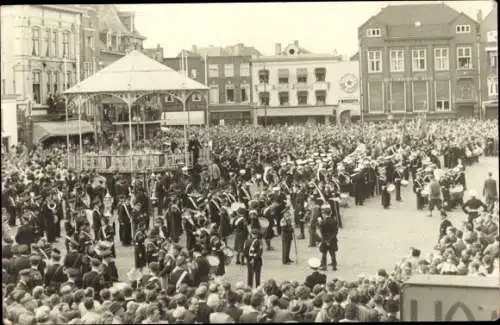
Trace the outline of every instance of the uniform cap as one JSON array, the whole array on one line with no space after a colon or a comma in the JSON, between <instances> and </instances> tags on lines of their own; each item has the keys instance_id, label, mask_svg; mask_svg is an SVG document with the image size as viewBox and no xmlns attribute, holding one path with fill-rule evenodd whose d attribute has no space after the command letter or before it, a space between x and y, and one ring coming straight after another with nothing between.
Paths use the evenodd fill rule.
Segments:
<instances>
[{"instance_id":1,"label":"uniform cap","mask_svg":"<svg viewBox=\"0 0 500 325\"><path fill-rule=\"evenodd\" d=\"M319 268L321 264L320 260L319 259L315 257L312 257L308 259L308 265L313 269Z\"/></svg>"},{"instance_id":2,"label":"uniform cap","mask_svg":"<svg viewBox=\"0 0 500 325\"><path fill-rule=\"evenodd\" d=\"M21 276L29 277L31 274L31 269L27 268L22 270L19 273L20 277Z\"/></svg>"}]
</instances>

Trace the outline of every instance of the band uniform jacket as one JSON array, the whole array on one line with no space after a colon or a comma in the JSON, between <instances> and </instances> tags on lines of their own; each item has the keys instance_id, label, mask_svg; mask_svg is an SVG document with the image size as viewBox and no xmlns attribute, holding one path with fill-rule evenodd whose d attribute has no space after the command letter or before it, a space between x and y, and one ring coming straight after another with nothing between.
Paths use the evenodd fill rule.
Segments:
<instances>
[{"instance_id":1,"label":"band uniform jacket","mask_svg":"<svg viewBox=\"0 0 500 325\"><path fill-rule=\"evenodd\" d=\"M102 225L98 234L98 240L113 242L114 242L115 232L113 225L109 224L105 224L103 225Z\"/></svg>"},{"instance_id":2,"label":"band uniform jacket","mask_svg":"<svg viewBox=\"0 0 500 325\"><path fill-rule=\"evenodd\" d=\"M172 241L176 242L180 239L179 238L182 233L182 215L180 211L178 210L174 210L170 207L166 215L167 225L167 229L169 233L169 237Z\"/></svg>"},{"instance_id":3,"label":"band uniform jacket","mask_svg":"<svg viewBox=\"0 0 500 325\"><path fill-rule=\"evenodd\" d=\"M304 284L312 290L317 284L323 285L327 284L326 283L327 276L317 271L314 271L314 272L306 277Z\"/></svg>"},{"instance_id":4,"label":"band uniform jacket","mask_svg":"<svg viewBox=\"0 0 500 325\"><path fill-rule=\"evenodd\" d=\"M247 262L252 263L256 266L262 266L262 262L263 246L262 241L259 239L250 239L252 238L245 240L244 247L244 254L246 258Z\"/></svg>"},{"instance_id":5,"label":"band uniform jacket","mask_svg":"<svg viewBox=\"0 0 500 325\"><path fill-rule=\"evenodd\" d=\"M244 217L242 216L238 216L234 219L233 223L234 235L235 233L234 250L237 252L242 252L244 247L244 243L248 236L248 230L247 223Z\"/></svg>"},{"instance_id":6,"label":"band uniform jacket","mask_svg":"<svg viewBox=\"0 0 500 325\"><path fill-rule=\"evenodd\" d=\"M19 245L28 245L30 248L35 241L35 232L34 227L30 224L24 224L19 227L16 234L15 239L16 243Z\"/></svg>"},{"instance_id":7,"label":"band uniform jacket","mask_svg":"<svg viewBox=\"0 0 500 325\"><path fill-rule=\"evenodd\" d=\"M132 239L131 228L131 217L132 219L131 213L132 209L127 203L123 203L118 206L118 220L120 225L119 230L120 240L125 243L129 243Z\"/></svg>"},{"instance_id":8,"label":"band uniform jacket","mask_svg":"<svg viewBox=\"0 0 500 325\"><path fill-rule=\"evenodd\" d=\"M194 282L194 286L198 286L200 283L204 282L208 282L209 278L210 269L210 265L207 260L205 256L198 256L195 261L197 266L197 267L194 273L194 277L193 282Z\"/></svg>"},{"instance_id":9,"label":"band uniform jacket","mask_svg":"<svg viewBox=\"0 0 500 325\"><path fill-rule=\"evenodd\" d=\"M323 245L327 245L329 247L331 246L336 252L338 248L337 242L338 224L334 217L330 216L331 217L324 217L322 221L319 226L320 227L320 231L322 238L322 243Z\"/></svg>"},{"instance_id":10,"label":"band uniform jacket","mask_svg":"<svg viewBox=\"0 0 500 325\"><path fill-rule=\"evenodd\" d=\"M183 283L187 284L189 285L191 281L192 276L189 271L183 268L177 267L172 270L172 271L170 275L169 284L173 285L177 288Z\"/></svg>"},{"instance_id":11,"label":"band uniform jacket","mask_svg":"<svg viewBox=\"0 0 500 325\"><path fill-rule=\"evenodd\" d=\"M81 269L83 265L83 256L77 251L69 251L64 260L64 267L67 268L73 268L81 270Z\"/></svg>"},{"instance_id":12,"label":"band uniform jacket","mask_svg":"<svg viewBox=\"0 0 500 325\"><path fill-rule=\"evenodd\" d=\"M103 276L99 273L93 270L90 271L85 273L82 278L82 284L83 288L91 287L94 288L94 294L95 292L94 298L97 298L99 294L100 290L104 288L104 281Z\"/></svg>"},{"instance_id":13,"label":"band uniform jacket","mask_svg":"<svg viewBox=\"0 0 500 325\"><path fill-rule=\"evenodd\" d=\"M497 199L498 197L498 189L497 185L496 180L492 179L489 179L485 180L483 188L483 196L484 196L488 199Z\"/></svg>"}]
</instances>

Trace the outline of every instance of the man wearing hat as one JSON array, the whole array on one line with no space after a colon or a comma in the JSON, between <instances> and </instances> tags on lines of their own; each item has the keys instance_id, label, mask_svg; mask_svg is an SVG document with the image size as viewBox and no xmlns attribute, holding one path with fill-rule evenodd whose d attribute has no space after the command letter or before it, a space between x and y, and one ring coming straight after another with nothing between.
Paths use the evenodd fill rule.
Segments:
<instances>
[{"instance_id":1,"label":"man wearing hat","mask_svg":"<svg viewBox=\"0 0 500 325\"><path fill-rule=\"evenodd\" d=\"M79 288L82 288L81 274L79 269L74 268L70 268L66 270L66 272L68 279L67 281L61 284L60 288L67 286L71 287L72 290L75 290Z\"/></svg>"},{"instance_id":2,"label":"man wearing hat","mask_svg":"<svg viewBox=\"0 0 500 325\"><path fill-rule=\"evenodd\" d=\"M331 215L331 207L326 204L322 206L322 219L319 225L321 236L320 252L322 253L321 263L321 267L324 271L326 269L327 253L329 253L332 261L332 267L335 272L337 269L336 252L338 248L337 240L338 226L337 220Z\"/></svg>"},{"instance_id":3,"label":"man wearing hat","mask_svg":"<svg viewBox=\"0 0 500 325\"><path fill-rule=\"evenodd\" d=\"M493 179L492 172L488 172L488 177L485 181L483 187L483 195L485 198L485 203L490 207L489 210L492 211L495 202L498 201L498 188L497 183L495 179Z\"/></svg>"},{"instance_id":4,"label":"man wearing hat","mask_svg":"<svg viewBox=\"0 0 500 325\"><path fill-rule=\"evenodd\" d=\"M307 276L305 280L304 284L312 290L317 284L324 285L326 285L327 276L326 275L319 272L318 270L321 265L321 261L317 258L316 257L313 257L309 258L308 263L309 267L313 270L313 273Z\"/></svg>"},{"instance_id":5,"label":"man wearing hat","mask_svg":"<svg viewBox=\"0 0 500 325\"><path fill-rule=\"evenodd\" d=\"M47 288L48 292L54 293L59 291L60 284L66 281L67 277L64 271L64 267L61 262L61 253L58 249L54 248L51 253L51 260L48 264L47 269L45 275L44 283Z\"/></svg>"},{"instance_id":6,"label":"man wearing hat","mask_svg":"<svg viewBox=\"0 0 500 325\"><path fill-rule=\"evenodd\" d=\"M35 230L31 223L30 222L29 218L30 218L28 214L23 214L21 220L21 224L17 230L15 237L15 240L17 244L22 245L27 245L30 250L31 244L33 244L36 240L36 235ZM49 233L47 233L47 237L49 240ZM55 239L53 238L51 237L51 239Z\"/></svg>"},{"instance_id":7,"label":"man wearing hat","mask_svg":"<svg viewBox=\"0 0 500 325\"><path fill-rule=\"evenodd\" d=\"M182 214L179 207L178 203L174 201L170 203L166 212L165 217L167 224L167 229L169 233L169 238L175 243L177 243L182 232Z\"/></svg>"},{"instance_id":8,"label":"man wearing hat","mask_svg":"<svg viewBox=\"0 0 500 325\"><path fill-rule=\"evenodd\" d=\"M30 268L29 255L29 247L26 245L19 245L15 247L14 252L14 258L12 259L13 267L15 271L14 274L15 274L24 269L26 269Z\"/></svg>"},{"instance_id":9,"label":"man wearing hat","mask_svg":"<svg viewBox=\"0 0 500 325\"><path fill-rule=\"evenodd\" d=\"M92 215L92 223L93 227L94 237L95 240L99 240L100 236L101 227L103 215L101 211L101 205L100 201L97 199L92 203L93 208Z\"/></svg>"},{"instance_id":10,"label":"man wearing hat","mask_svg":"<svg viewBox=\"0 0 500 325\"><path fill-rule=\"evenodd\" d=\"M262 258L263 248L260 230L254 229L251 234L251 238L247 239L244 244L244 254L246 258L248 275L247 279L247 283L249 287L253 287L254 278L255 280L256 287L260 286L261 272L263 262Z\"/></svg>"},{"instance_id":11,"label":"man wearing hat","mask_svg":"<svg viewBox=\"0 0 500 325\"><path fill-rule=\"evenodd\" d=\"M125 199L125 195L120 193L119 198L120 203L118 205L117 210L119 225L119 232L120 240L124 246L130 246L132 239L132 218L131 214L132 208L129 201Z\"/></svg>"},{"instance_id":12,"label":"man wearing hat","mask_svg":"<svg viewBox=\"0 0 500 325\"><path fill-rule=\"evenodd\" d=\"M109 288L109 287L113 286L113 283L118 281L119 276L118 273L115 263L112 256L112 253L109 246L108 248L100 253L100 257L102 258L102 274L104 281L104 285Z\"/></svg>"},{"instance_id":13,"label":"man wearing hat","mask_svg":"<svg viewBox=\"0 0 500 325\"><path fill-rule=\"evenodd\" d=\"M42 258L38 255L31 255L29 259L30 265L31 276L30 276L32 280L32 287L38 286L42 286L44 282L44 277L43 268L41 272L40 267L40 266L42 262Z\"/></svg>"},{"instance_id":14,"label":"man wearing hat","mask_svg":"<svg viewBox=\"0 0 500 325\"><path fill-rule=\"evenodd\" d=\"M293 225L292 214L290 210L285 212L285 216L281 220L281 226L282 232L281 230L282 242L282 263L283 265L294 263L290 258L290 254L292 242L294 238L294 234L295 230Z\"/></svg>"},{"instance_id":15,"label":"man wearing hat","mask_svg":"<svg viewBox=\"0 0 500 325\"><path fill-rule=\"evenodd\" d=\"M32 288L31 283L31 277L32 273L30 269L26 268L19 271L19 279L14 290L24 291L27 292L31 292Z\"/></svg>"}]
</instances>

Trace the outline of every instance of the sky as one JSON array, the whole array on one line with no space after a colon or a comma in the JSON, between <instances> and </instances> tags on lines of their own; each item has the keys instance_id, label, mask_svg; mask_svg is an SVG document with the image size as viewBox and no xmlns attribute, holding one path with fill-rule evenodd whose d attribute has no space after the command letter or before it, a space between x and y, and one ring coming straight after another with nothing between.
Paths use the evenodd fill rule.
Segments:
<instances>
[{"instance_id":1,"label":"sky","mask_svg":"<svg viewBox=\"0 0 500 325\"><path fill-rule=\"evenodd\" d=\"M248 46L253 46L264 55L274 55L274 43L281 43L283 48L297 39L301 47L318 54L332 53L336 50L339 54L352 55L358 51L357 30L359 26L386 6L417 3L413 1L384 1L356 2L327 2L223 3L119 5L119 9L136 11L136 29L148 39L143 43L146 48L156 47L159 43L164 49L164 56L175 57L181 49L191 49L192 45L203 47L211 45L216 46L225 46L243 43ZM478 10L482 10L483 18L492 10L493 1L443 1L449 6L475 19ZM433 1L418 1L428 3Z\"/></svg>"}]
</instances>

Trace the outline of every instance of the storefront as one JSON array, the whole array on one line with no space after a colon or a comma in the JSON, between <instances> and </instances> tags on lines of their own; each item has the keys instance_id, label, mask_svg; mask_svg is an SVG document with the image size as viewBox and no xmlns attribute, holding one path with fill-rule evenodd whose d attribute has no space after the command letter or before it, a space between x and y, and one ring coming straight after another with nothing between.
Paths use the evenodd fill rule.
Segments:
<instances>
[{"instance_id":1,"label":"storefront","mask_svg":"<svg viewBox=\"0 0 500 325\"><path fill-rule=\"evenodd\" d=\"M250 110L242 110L240 111L210 111L209 115L210 119L210 125L225 125L244 124L248 124L252 123L252 114Z\"/></svg>"},{"instance_id":2,"label":"storefront","mask_svg":"<svg viewBox=\"0 0 500 325\"><path fill-rule=\"evenodd\" d=\"M487 119L498 119L498 99L494 100L483 102L483 107L484 117Z\"/></svg>"},{"instance_id":3,"label":"storefront","mask_svg":"<svg viewBox=\"0 0 500 325\"><path fill-rule=\"evenodd\" d=\"M317 107L311 106L313 107L293 107L271 108L259 108L256 110L257 114L257 122L259 125L288 124L316 124L335 123L336 117L333 115L335 106L329 106Z\"/></svg>"}]
</instances>

